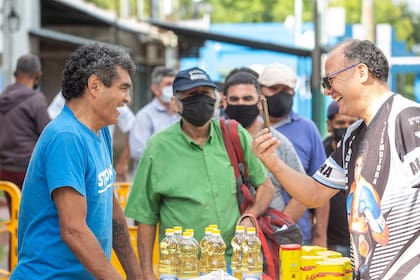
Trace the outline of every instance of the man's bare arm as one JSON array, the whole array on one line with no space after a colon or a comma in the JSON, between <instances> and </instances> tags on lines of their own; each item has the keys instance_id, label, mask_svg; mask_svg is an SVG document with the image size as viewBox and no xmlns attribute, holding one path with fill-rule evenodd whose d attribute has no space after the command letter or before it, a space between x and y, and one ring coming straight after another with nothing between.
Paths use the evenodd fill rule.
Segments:
<instances>
[{"instance_id":1,"label":"man's bare arm","mask_svg":"<svg viewBox=\"0 0 420 280\"><path fill-rule=\"evenodd\" d=\"M140 224L138 226L138 232L137 243L140 262L144 280L156 280L153 269L153 261L152 263L153 255L153 250L154 242L156 231L156 225Z\"/></svg>"},{"instance_id":2,"label":"man's bare arm","mask_svg":"<svg viewBox=\"0 0 420 280\"><path fill-rule=\"evenodd\" d=\"M64 241L88 271L94 275L96 279L123 279L118 273L107 259L104 252L97 239L86 223L87 209L86 199L79 193L70 187L62 187L53 191L52 195L56 205L58 212L61 236Z\"/></svg>"},{"instance_id":3,"label":"man's bare arm","mask_svg":"<svg viewBox=\"0 0 420 280\"><path fill-rule=\"evenodd\" d=\"M272 173L284 188L291 196L309 208L316 208L321 206L329 200L332 196L338 192L338 191L320 184L311 177L293 170L279 158L277 156L275 151L280 142L270 134L268 129L264 129L258 133L254 140L252 146L253 151L256 155Z\"/></svg>"},{"instance_id":4,"label":"man's bare arm","mask_svg":"<svg viewBox=\"0 0 420 280\"><path fill-rule=\"evenodd\" d=\"M118 202L118 201L114 195L113 200L113 225L112 223L113 231L113 248L127 276L127 280L132 279L141 279L141 274L140 265L131 243L126 220L121 207Z\"/></svg>"}]
</instances>

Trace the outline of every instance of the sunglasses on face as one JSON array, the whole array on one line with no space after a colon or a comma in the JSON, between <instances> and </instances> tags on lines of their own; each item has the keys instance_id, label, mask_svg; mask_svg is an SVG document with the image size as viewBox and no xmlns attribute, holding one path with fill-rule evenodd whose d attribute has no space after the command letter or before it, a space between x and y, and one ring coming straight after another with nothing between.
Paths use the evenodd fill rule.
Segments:
<instances>
[{"instance_id":1,"label":"sunglasses on face","mask_svg":"<svg viewBox=\"0 0 420 280\"><path fill-rule=\"evenodd\" d=\"M331 79L341 73L351 69L359 65L359 63L355 63L344 68L331 73L327 75L322 78L321 84L324 89L331 89L332 85L331 84Z\"/></svg>"}]
</instances>

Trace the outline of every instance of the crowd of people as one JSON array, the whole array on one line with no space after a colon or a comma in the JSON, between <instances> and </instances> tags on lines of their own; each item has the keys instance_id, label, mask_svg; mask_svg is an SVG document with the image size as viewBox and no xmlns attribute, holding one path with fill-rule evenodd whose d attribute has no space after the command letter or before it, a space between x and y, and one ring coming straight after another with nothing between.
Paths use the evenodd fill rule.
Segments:
<instances>
[{"instance_id":1,"label":"crowd of people","mask_svg":"<svg viewBox=\"0 0 420 280\"><path fill-rule=\"evenodd\" d=\"M6 88L0 96L0 119L3 126L0 137L0 179L14 182L23 190L19 214L18 249L19 261L10 279L24 279L26 275L36 275L37 279L52 278L75 279L122 279L110 262L111 248L115 251L129 279L155 280L151 255L157 227L162 239L166 228L177 226L195 229L195 239L202 239L206 225L217 224L227 245L226 255L228 264L232 253L230 242L240 216L233 168L224 145L219 118L235 119L239 124L238 132L251 182L256 190L255 202L245 212L259 217L269 206L281 210L300 226L303 234L303 244L324 246L352 257L355 279L396 279L419 272L417 245L419 241L420 224L416 219L420 209L418 188L420 184L418 161L420 150L418 137L420 105L390 91L387 85L389 65L382 51L369 41L347 39L331 50L325 64L324 93L332 98L326 116L329 136L323 141L315 124L292 110L298 78L294 70L285 64L274 63L257 70L246 66L233 69L222 82L214 82L206 71L198 67L179 70L160 66L152 70L150 85L153 100L134 114L129 108L134 63L123 50L95 43L82 46L72 54L65 66L61 89L49 106L44 95L36 89L42 73L39 59L30 53L19 58L15 72L16 82ZM132 184L129 198L124 213L113 192L113 182L131 180ZM116 123L125 135L125 144L117 163L113 163L112 134ZM138 226L138 259L129 240L126 217L133 218ZM264 128L261 99L267 100L270 128ZM253 225L248 218L239 221L245 227Z\"/></svg>"}]
</instances>

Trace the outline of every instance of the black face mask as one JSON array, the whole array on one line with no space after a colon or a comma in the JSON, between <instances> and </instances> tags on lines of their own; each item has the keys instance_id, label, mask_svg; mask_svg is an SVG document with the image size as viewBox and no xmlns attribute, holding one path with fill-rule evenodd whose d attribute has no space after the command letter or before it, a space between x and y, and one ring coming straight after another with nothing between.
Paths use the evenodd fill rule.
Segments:
<instances>
[{"instance_id":1,"label":"black face mask","mask_svg":"<svg viewBox=\"0 0 420 280\"><path fill-rule=\"evenodd\" d=\"M345 134L345 133L347 129L345 128L333 128L334 138L337 143L342 139Z\"/></svg>"},{"instance_id":2,"label":"black face mask","mask_svg":"<svg viewBox=\"0 0 420 280\"><path fill-rule=\"evenodd\" d=\"M266 96L269 114L270 116L277 117L282 117L286 115L290 112L292 105L294 96L288 93L283 92L279 92L271 96Z\"/></svg>"},{"instance_id":3,"label":"black face mask","mask_svg":"<svg viewBox=\"0 0 420 280\"><path fill-rule=\"evenodd\" d=\"M207 123L211 118L213 116L214 112L215 99L206 95L202 94L196 94L181 100L182 105L182 109L181 116L186 120L195 126L200 127Z\"/></svg>"},{"instance_id":4,"label":"black face mask","mask_svg":"<svg viewBox=\"0 0 420 280\"><path fill-rule=\"evenodd\" d=\"M230 105L228 104L225 110L226 115L231 119L235 119L236 120L245 128L249 127L253 122L259 114L258 104L248 105Z\"/></svg>"}]
</instances>

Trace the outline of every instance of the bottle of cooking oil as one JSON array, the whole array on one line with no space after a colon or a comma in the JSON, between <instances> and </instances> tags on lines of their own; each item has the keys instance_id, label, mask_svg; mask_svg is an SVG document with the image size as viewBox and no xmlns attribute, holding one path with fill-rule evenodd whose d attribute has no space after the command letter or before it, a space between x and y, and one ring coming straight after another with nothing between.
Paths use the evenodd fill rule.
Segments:
<instances>
[{"instance_id":1,"label":"bottle of cooking oil","mask_svg":"<svg viewBox=\"0 0 420 280\"><path fill-rule=\"evenodd\" d=\"M160 280L172 280L176 279L177 275L177 243L174 237L174 230L171 228L167 228L165 231L165 238L160 242L159 247L160 251L159 268Z\"/></svg>"},{"instance_id":2,"label":"bottle of cooking oil","mask_svg":"<svg viewBox=\"0 0 420 280\"><path fill-rule=\"evenodd\" d=\"M182 230L183 230L182 226L175 226L173 227L174 233L174 237L178 243L181 241L182 237Z\"/></svg>"},{"instance_id":3,"label":"bottle of cooking oil","mask_svg":"<svg viewBox=\"0 0 420 280\"><path fill-rule=\"evenodd\" d=\"M174 233L174 237L178 245L179 245L182 239L182 226L175 226L173 227ZM177 261L179 262L180 253L179 250L179 246L177 249Z\"/></svg>"},{"instance_id":4,"label":"bottle of cooking oil","mask_svg":"<svg viewBox=\"0 0 420 280\"><path fill-rule=\"evenodd\" d=\"M199 243L200 247L200 253L201 251L200 258L200 275L204 275L208 273L208 244L211 238L213 229L210 227L206 227L205 230L203 238L201 239Z\"/></svg>"},{"instance_id":5,"label":"bottle of cooking oil","mask_svg":"<svg viewBox=\"0 0 420 280\"><path fill-rule=\"evenodd\" d=\"M216 271L217 270L221 270L226 271L226 262L225 257L226 245L221 235L220 229L213 229L212 234L212 236L209 242L207 247L208 249L208 272Z\"/></svg>"},{"instance_id":6,"label":"bottle of cooking oil","mask_svg":"<svg viewBox=\"0 0 420 280\"><path fill-rule=\"evenodd\" d=\"M243 280L247 279L260 280L262 279L263 264L263 260L261 248L261 243L257 235L256 236L256 231L255 227L248 227L246 231L246 239L243 243L243 255L242 278Z\"/></svg>"},{"instance_id":7,"label":"bottle of cooking oil","mask_svg":"<svg viewBox=\"0 0 420 280\"><path fill-rule=\"evenodd\" d=\"M211 224L207 226L210 228L215 229L219 228L218 227L218 225L216 224Z\"/></svg>"},{"instance_id":8,"label":"bottle of cooking oil","mask_svg":"<svg viewBox=\"0 0 420 280\"><path fill-rule=\"evenodd\" d=\"M194 229L185 229L185 232L191 232L192 234L192 239L195 244L196 244L200 251L200 247L198 241L195 239L194 234Z\"/></svg>"},{"instance_id":9,"label":"bottle of cooking oil","mask_svg":"<svg viewBox=\"0 0 420 280\"><path fill-rule=\"evenodd\" d=\"M190 279L199 276L199 267L198 252L199 248L198 247L193 240L192 232L183 232L182 238L179 244L179 249L180 255L178 265L178 279Z\"/></svg>"},{"instance_id":10,"label":"bottle of cooking oil","mask_svg":"<svg viewBox=\"0 0 420 280\"><path fill-rule=\"evenodd\" d=\"M238 279L242 279L242 269L243 247L243 243L245 240L245 231L244 226L238 226L240 225L236 226L235 234L231 241L231 245L233 250L231 261L232 272L234 277Z\"/></svg>"}]
</instances>

